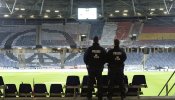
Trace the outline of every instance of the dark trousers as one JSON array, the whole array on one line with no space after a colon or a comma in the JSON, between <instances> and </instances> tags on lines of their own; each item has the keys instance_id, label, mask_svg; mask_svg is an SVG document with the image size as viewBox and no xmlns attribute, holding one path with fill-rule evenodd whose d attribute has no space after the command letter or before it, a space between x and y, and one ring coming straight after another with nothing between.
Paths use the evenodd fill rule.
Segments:
<instances>
[{"instance_id":1,"label":"dark trousers","mask_svg":"<svg viewBox=\"0 0 175 100\"><path fill-rule=\"evenodd\" d=\"M87 94L88 98L91 98L92 96L92 92L94 89L95 80L97 80L97 84L98 94L97 93L98 98L102 98L102 81L101 83L102 77L102 70L101 69L89 68L88 71L89 80L88 81L88 96Z\"/></svg>"},{"instance_id":2,"label":"dark trousers","mask_svg":"<svg viewBox=\"0 0 175 100\"><path fill-rule=\"evenodd\" d=\"M110 97L110 99L113 95L114 90L114 86L118 85L119 87L120 92L120 96L123 97L125 96L125 92L124 81L124 76L123 71L119 71L111 70L111 72L110 70L108 74L109 78L108 93L108 97Z\"/></svg>"}]
</instances>

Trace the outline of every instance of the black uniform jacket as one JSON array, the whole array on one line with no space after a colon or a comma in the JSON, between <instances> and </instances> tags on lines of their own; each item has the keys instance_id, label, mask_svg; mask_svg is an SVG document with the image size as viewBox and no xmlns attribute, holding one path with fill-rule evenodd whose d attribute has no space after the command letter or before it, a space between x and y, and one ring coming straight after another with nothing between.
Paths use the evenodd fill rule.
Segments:
<instances>
[{"instance_id":1,"label":"black uniform jacket","mask_svg":"<svg viewBox=\"0 0 175 100\"><path fill-rule=\"evenodd\" d=\"M104 48L102 47L97 43L93 43L93 45L87 49L84 55L84 61L88 68L98 68L96 69L101 68L103 69L103 67L106 62L106 52Z\"/></svg>"}]
</instances>

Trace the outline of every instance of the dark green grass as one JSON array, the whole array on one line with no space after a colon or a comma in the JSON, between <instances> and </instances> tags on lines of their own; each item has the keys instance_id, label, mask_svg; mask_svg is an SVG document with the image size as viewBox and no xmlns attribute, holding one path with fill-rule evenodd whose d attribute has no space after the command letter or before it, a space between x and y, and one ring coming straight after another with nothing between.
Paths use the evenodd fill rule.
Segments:
<instances>
[{"instance_id":1,"label":"dark green grass","mask_svg":"<svg viewBox=\"0 0 175 100\"><path fill-rule=\"evenodd\" d=\"M45 83L47 87L48 92L49 90L50 84L53 83L60 83L64 85L66 81L66 77L69 75L77 75L81 78L79 79L82 80L82 77L88 73L85 72L0 72L0 75L3 76L5 84L12 83L16 84L17 88L19 88L19 84L23 82L24 83L30 83L33 87L33 82L36 83ZM125 72L125 74L126 76L127 74L129 83L131 83L133 75L138 75L136 74L144 75L146 76L146 80L147 82L148 88L142 89L144 94L144 96L157 96L160 91L167 81L170 76L171 76L172 72ZM175 81L175 74L172 80L171 80L169 84L169 89ZM174 88L171 92L170 95L175 95L175 86ZM164 95L165 95L165 91L161 94ZM105 72L104 74L106 74Z\"/></svg>"}]
</instances>

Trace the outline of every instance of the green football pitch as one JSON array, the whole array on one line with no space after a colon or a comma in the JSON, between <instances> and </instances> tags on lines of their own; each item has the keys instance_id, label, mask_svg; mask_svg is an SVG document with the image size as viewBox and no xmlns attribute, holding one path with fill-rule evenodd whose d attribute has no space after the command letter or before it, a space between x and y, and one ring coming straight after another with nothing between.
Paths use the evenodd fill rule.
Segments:
<instances>
[{"instance_id":1,"label":"green football pitch","mask_svg":"<svg viewBox=\"0 0 175 100\"><path fill-rule=\"evenodd\" d=\"M23 82L24 83L30 83L33 87L33 83L45 83L47 87L48 92L49 90L50 84L55 83L60 83L64 85L65 85L67 75L77 75L80 77L80 81L82 81L83 76L87 74L86 72L66 72L60 72L62 71L56 72L20 72L1 72L0 70L0 76L3 76L4 82L6 84L7 84L11 83L16 84L17 88L19 88L19 84ZM146 76L146 80L147 82L148 88L142 88L143 94L145 96L157 96L160 91L167 81L170 76L171 76L172 72L125 72L125 76L126 74L128 77L128 82L131 83L133 75L144 75ZM174 76L171 80L169 84L168 83L169 88L174 84L175 80L175 74ZM175 96L175 86L170 93L170 96ZM165 89L162 94L160 95L165 95ZM105 72L102 74L106 74Z\"/></svg>"}]
</instances>

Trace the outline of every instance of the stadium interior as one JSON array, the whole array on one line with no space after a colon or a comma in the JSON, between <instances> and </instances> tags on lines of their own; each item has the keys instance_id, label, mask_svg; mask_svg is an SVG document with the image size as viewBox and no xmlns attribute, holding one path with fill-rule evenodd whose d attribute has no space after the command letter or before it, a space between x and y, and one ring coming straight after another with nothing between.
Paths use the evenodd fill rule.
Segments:
<instances>
[{"instance_id":1,"label":"stadium interior","mask_svg":"<svg viewBox=\"0 0 175 100\"><path fill-rule=\"evenodd\" d=\"M168 88L166 81L169 80L173 81L173 85L169 86L169 90L166 90L166 96L153 96L155 97L147 96L148 97L139 96L143 94L140 88L147 88L146 75L134 75L130 84L126 81L128 89L127 95L131 97L125 100L133 100L137 99L146 100L175 100L175 29L175 0L0 0L0 72L5 70L12 71L41 70L86 70L86 66L83 60L84 52L92 43L93 36L98 36L100 39L99 43L107 50L113 47L113 40L117 38L121 41L121 46L127 54L127 59L125 62L125 71L144 72L148 71L155 72L161 71L162 72L170 72L171 76L164 82L164 89ZM0 89L2 89L0 95L3 100L10 100L9 98L18 100L19 99L24 100L43 99L47 100L66 99L74 98L78 96L77 100L86 100L80 97L85 97L87 90L86 76L83 77L82 82L77 75L65 78L66 82L65 87L60 84L51 84L49 94L44 83L40 84L35 84L31 87L32 84L20 84L19 88L16 88L16 85L11 83L4 83L4 78L0 73ZM96 12L91 14L90 12L90 8L96 8ZM85 8L85 12L80 14L79 8ZM116 100L119 100L116 88ZM107 65L105 65L105 70L107 69ZM104 77L104 86L106 81ZM167 95L171 92L172 95ZM83 16L84 13L88 15ZM160 87L160 92L162 87Z\"/></svg>"}]
</instances>

